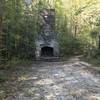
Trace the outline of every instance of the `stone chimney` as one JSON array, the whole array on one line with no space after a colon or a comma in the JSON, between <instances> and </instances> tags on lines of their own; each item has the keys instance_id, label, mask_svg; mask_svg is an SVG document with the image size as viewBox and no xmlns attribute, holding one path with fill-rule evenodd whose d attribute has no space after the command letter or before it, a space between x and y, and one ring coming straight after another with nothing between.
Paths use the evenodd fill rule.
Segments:
<instances>
[{"instance_id":1,"label":"stone chimney","mask_svg":"<svg viewBox=\"0 0 100 100\"><path fill-rule=\"evenodd\" d=\"M55 32L55 10L53 9L45 9L40 13L40 17L41 16L43 21L41 22L43 22L42 25L41 29L42 27L41 31L35 41L36 48L35 53L37 59L41 57L58 57L59 55L59 45L57 39L57 34Z\"/></svg>"}]
</instances>

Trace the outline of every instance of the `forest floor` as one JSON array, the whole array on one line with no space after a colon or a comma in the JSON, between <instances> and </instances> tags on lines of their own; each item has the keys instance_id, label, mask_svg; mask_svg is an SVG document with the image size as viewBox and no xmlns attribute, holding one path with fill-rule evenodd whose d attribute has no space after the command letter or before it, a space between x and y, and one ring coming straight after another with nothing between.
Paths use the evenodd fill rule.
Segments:
<instances>
[{"instance_id":1,"label":"forest floor","mask_svg":"<svg viewBox=\"0 0 100 100\"><path fill-rule=\"evenodd\" d=\"M100 100L100 70L94 68L89 64L83 61L76 57L72 57L74 58L70 58L68 61L56 62L35 62L34 64L27 66L20 66L13 68L8 72L7 70L7 72L9 75L9 80L2 84L1 82L0 87L1 85L0 94L1 98L0 100ZM5 96L6 94L6 98Z\"/></svg>"}]
</instances>

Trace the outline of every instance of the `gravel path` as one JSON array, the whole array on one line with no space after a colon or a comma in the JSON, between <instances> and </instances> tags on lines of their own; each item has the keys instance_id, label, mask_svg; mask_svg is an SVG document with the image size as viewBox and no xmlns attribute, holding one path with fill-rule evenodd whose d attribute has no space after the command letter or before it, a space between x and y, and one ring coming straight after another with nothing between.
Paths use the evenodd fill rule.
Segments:
<instances>
[{"instance_id":1,"label":"gravel path","mask_svg":"<svg viewBox=\"0 0 100 100\"><path fill-rule=\"evenodd\" d=\"M89 68L88 68L90 65L84 62L83 62L76 58L73 58L66 62L38 62L30 66L19 68L14 72L13 73L13 74L17 74L17 80L11 82L11 87L15 88L16 92L11 96L10 100L100 100L100 74L93 71Z\"/></svg>"}]
</instances>

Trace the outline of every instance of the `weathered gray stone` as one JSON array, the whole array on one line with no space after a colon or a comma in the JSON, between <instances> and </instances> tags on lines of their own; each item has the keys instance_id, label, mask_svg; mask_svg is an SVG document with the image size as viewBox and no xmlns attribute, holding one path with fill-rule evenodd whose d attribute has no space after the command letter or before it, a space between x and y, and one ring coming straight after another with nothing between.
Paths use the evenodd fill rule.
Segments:
<instances>
[{"instance_id":1,"label":"weathered gray stone","mask_svg":"<svg viewBox=\"0 0 100 100\"><path fill-rule=\"evenodd\" d=\"M37 59L41 57L42 56L51 56L58 57L59 55L59 45L57 39L57 35L54 31L54 28L55 24L54 26L55 22L54 24L55 20L55 10L51 9L47 9L49 10L44 10L46 11L42 12L42 16L44 21L41 21L45 23L42 24L42 30L41 28L42 31L40 33L37 37L35 41L36 49L35 54Z\"/></svg>"}]
</instances>

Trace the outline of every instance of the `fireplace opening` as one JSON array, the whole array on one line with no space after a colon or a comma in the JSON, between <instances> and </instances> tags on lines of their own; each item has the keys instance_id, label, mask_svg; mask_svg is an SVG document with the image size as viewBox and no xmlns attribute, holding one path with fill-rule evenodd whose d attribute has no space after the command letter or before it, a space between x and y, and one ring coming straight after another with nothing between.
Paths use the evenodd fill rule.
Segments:
<instances>
[{"instance_id":1,"label":"fireplace opening","mask_svg":"<svg viewBox=\"0 0 100 100\"><path fill-rule=\"evenodd\" d=\"M46 57L50 57L54 56L54 51L52 47L45 47L41 48L41 56Z\"/></svg>"}]
</instances>

